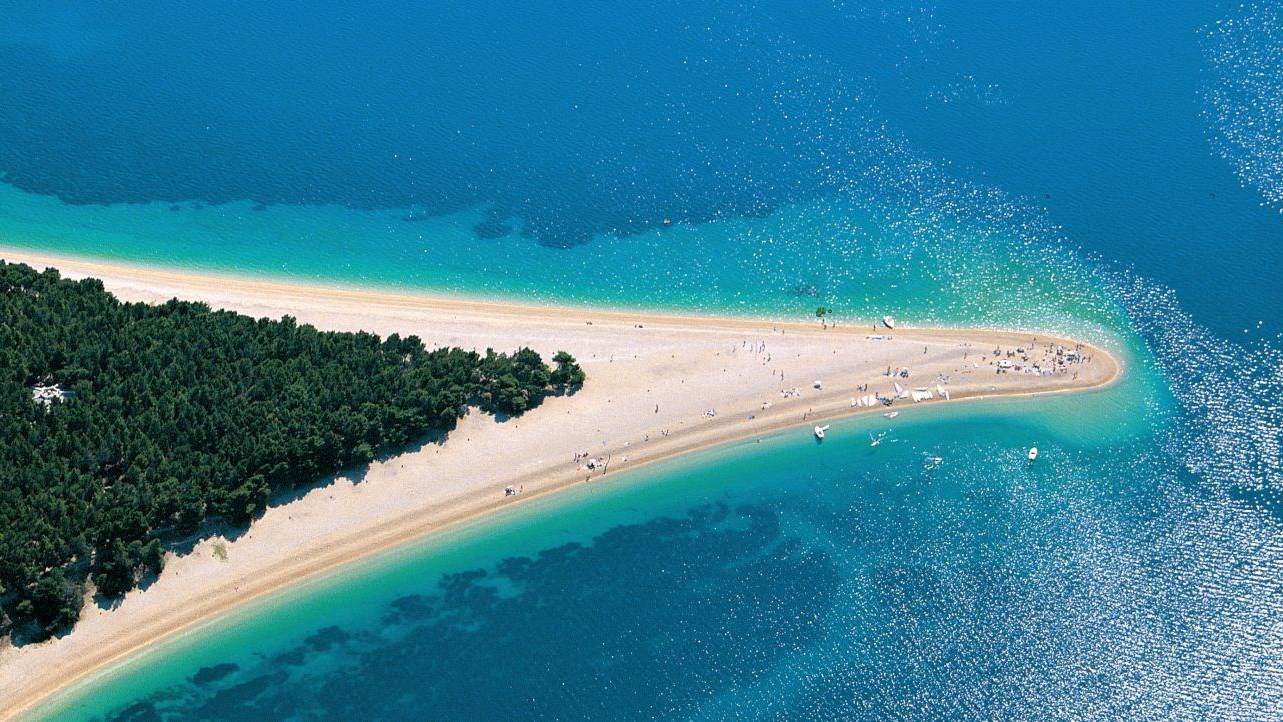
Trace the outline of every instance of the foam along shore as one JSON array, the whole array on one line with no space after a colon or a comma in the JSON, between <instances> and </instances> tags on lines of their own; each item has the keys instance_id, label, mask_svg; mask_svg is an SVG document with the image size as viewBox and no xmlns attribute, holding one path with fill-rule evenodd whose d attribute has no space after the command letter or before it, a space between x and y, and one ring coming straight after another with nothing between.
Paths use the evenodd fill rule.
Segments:
<instances>
[{"instance_id":1,"label":"foam along shore","mask_svg":"<svg viewBox=\"0 0 1283 722\"><path fill-rule=\"evenodd\" d=\"M818 322L796 323L513 305L423 295L343 289L160 270L0 249L0 259L59 269L66 278L95 277L123 301L161 302L176 296L259 317L289 315L322 329L419 335L428 346L507 350L526 344L547 357L561 348L576 356L589 378L577 394L550 398L527 415L501 423L474 411L440 444L430 444L371 465L358 484L342 476L290 502L270 508L233 542L216 536L201 540L188 555L168 557L165 572L146 590L131 591L113 611L87 604L73 633L40 644L0 648L0 719L15 719L62 688L158 640L278 588L488 512L577 484L608 483L619 472L699 448L792 427L804 435L825 418L888 410L881 399L900 397L893 406L929 407L975 397L1060 392L1102 386L1120 377L1120 364L1103 349L1039 333L985 330L886 328L872 320L822 329ZM911 397L911 388L938 391Z\"/></svg>"}]
</instances>

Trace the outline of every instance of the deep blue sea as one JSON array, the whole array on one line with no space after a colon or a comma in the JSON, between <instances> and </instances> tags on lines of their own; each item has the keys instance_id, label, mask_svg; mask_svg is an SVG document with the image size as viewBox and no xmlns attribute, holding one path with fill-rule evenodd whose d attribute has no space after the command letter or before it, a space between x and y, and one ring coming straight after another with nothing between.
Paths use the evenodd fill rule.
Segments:
<instances>
[{"instance_id":1,"label":"deep blue sea","mask_svg":"<svg viewBox=\"0 0 1283 722\"><path fill-rule=\"evenodd\" d=\"M1019 326L1075 333L1109 345L1129 361L1126 383L1080 399L979 405L905 419L895 442L871 454L858 419L842 424L821 451L784 433L762 447L724 449L629 477L598 497L571 495L516 517L499 517L242 610L111 671L46 711L47 717L111 719L620 718L938 719L943 718L1272 719L1283 709L1283 600L1282 438L1283 434L1283 17L1273 2L880 2L426 3L228 2L0 4L0 246L187 269L534 301L800 318L821 301L850 319L893 311L912 322ZM1018 452L1036 441L1047 459L1030 469Z\"/></svg>"}]
</instances>

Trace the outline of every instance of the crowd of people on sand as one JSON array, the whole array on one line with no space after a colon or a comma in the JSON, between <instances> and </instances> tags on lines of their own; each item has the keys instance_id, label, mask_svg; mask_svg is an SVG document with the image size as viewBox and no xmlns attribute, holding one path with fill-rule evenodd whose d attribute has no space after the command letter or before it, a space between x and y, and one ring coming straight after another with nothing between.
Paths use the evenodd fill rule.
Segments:
<instances>
[{"instance_id":1,"label":"crowd of people on sand","mask_svg":"<svg viewBox=\"0 0 1283 722\"><path fill-rule=\"evenodd\" d=\"M756 341L742 340L740 349L745 349L752 352L755 359L762 365L769 365L772 359L772 355L766 349L766 342L761 340ZM736 351L732 346L732 354Z\"/></svg>"},{"instance_id":2,"label":"crowd of people on sand","mask_svg":"<svg viewBox=\"0 0 1283 722\"><path fill-rule=\"evenodd\" d=\"M573 462L578 470L589 472L584 481L589 481L593 472L597 471L604 474L610 463L610 457L594 457L588 452L575 452ZM627 461L626 455L622 461Z\"/></svg>"},{"instance_id":3,"label":"crowd of people on sand","mask_svg":"<svg viewBox=\"0 0 1283 722\"><path fill-rule=\"evenodd\" d=\"M985 357L987 365L993 366L996 374L1016 372L1026 375L1049 376L1070 374L1077 379L1079 365L1091 363L1094 355L1084 352L1081 343L1067 349L1064 345L1050 342L1040 347L1035 339L1028 348L1021 346L1005 349L1000 346L994 348L990 356ZM979 368L979 362L972 362L973 368Z\"/></svg>"}]
</instances>

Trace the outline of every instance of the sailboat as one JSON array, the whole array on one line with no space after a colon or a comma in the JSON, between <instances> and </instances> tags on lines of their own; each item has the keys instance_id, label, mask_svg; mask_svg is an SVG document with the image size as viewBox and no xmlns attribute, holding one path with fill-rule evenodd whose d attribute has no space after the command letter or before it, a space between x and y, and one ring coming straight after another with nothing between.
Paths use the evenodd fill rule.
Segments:
<instances>
[{"instance_id":1,"label":"sailboat","mask_svg":"<svg viewBox=\"0 0 1283 722\"><path fill-rule=\"evenodd\" d=\"M869 433L871 441L871 446L876 447L881 443L883 438L886 434L886 432L883 432L875 437L870 431Z\"/></svg>"}]
</instances>

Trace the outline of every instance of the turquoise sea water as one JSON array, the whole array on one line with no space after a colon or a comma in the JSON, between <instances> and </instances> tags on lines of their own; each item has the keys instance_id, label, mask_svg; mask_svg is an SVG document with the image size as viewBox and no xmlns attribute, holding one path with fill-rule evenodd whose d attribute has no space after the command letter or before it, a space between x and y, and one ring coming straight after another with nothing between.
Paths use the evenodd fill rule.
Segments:
<instances>
[{"instance_id":1,"label":"turquoise sea water","mask_svg":"<svg viewBox=\"0 0 1283 722\"><path fill-rule=\"evenodd\" d=\"M1127 361L1125 382L1093 394L967 405L836 423L822 446L800 431L700 454L484 521L249 606L100 675L42 711L49 719L618 718L1273 718L1281 705L1278 580L1283 579L1280 446L1280 163L1277 11L1271 6L1079 2L1070 10L1034 4L689 3L636 6L470 4L464 7L224 4L0 10L0 245L186 269L543 302L802 318L823 302L850 320L892 313L911 322L1053 329L1106 344ZM865 431L889 426L891 443L870 449ZM1022 450L1036 443L1043 454L1031 467Z\"/></svg>"},{"instance_id":2,"label":"turquoise sea water","mask_svg":"<svg viewBox=\"0 0 1283 722\"><path fill-rule=\"evenodd\" d=\"M1109 560L1077 558L1065 532L1089 509L1138 514L1122 483L1098 483L1104 468L1083 468L1078 459L1094 444L1145 454L1148 440L1110 425L1111 432L1057 434L1067 417L1127 423L1105 394L1037 405L992 402L935 413L905 413L881 448L868 447L866 432L887 425L881 418L840 421L822 447L800 431L702 453L487 520L235 613L143 657L103 681L59 715L118 710L118 718L380 717L647 716L806 710L883 715L900 704L892 690L928 694L945 659L914 660L913 649L974 644L964 675L1023 675L1014 660L976 662L1023 636L1002 626L1011 604L1040 603L1070 587L1079 595ZM1036 441L1047 463L1030 467L1022 451ZM1038 587L1059 571L1069 572L1053 592ZM933 470L925 455L943 458Z\"/></svg>"}]
</instances>

